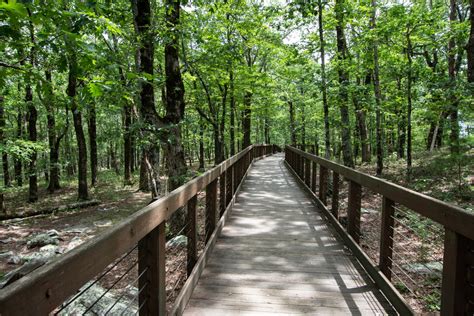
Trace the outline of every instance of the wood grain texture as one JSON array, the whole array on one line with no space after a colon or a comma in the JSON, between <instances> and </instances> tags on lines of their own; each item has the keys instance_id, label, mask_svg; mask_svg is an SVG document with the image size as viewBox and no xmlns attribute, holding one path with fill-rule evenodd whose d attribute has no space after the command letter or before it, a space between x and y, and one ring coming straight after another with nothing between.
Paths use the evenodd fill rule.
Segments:
<instances>
[{"instance_id":1,"label":"wood grain texture","mask_svg":"<svg viewBox=\"0 0 474 316\"><path fill-rule=\"evenodd\" d=\"M217 240L214 250L185 310L183 315L260 315L273 314L295 315L304 313L314 315L341 315L348 314L369 315L394 313L392 308L377 289L356 260L328 226L310 200L298 186L282 162L282 155L276 155L265 159L255 162L238 195L229 219L222 231L221 237Z\"/></svg>"}]
</instances>

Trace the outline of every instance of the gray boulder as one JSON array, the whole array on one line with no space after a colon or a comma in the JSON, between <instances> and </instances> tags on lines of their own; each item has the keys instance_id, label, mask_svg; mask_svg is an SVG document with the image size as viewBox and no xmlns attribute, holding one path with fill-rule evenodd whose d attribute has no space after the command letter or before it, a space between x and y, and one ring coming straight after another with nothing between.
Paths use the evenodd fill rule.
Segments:
<instances>
[{"instance_id":1,"label":"gray boulder","mask_svg":"<svg viewBox=\"0 0 474 316\"><path fill-rule=\"evenodd\" d=\"M37 234L30 237L27 241L27 248L32 249L30 248L41 247L47 245L56 245L59 243L58 236L51 236L50 234L46 233L40 233L42 234Z\"/></svg>"},{"instance_id":2,"label":"gray boulder","mask_svg":"<svg viewBox=\"0 0 474 316\"><path fill-rule=\"evenodd\" d=\"M183 235L178 235L167 242L167 246L170 247L186 247L187 245L187 237Z\"/></svg>"}]
</instances>

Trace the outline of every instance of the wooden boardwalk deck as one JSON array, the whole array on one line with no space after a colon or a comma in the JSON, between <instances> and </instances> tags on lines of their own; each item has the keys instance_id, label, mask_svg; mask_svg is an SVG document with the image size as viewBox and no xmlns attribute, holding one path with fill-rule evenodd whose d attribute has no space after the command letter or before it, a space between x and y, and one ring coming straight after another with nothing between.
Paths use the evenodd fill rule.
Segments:
<instances>
[{"instance_id":1,"label":"wooden boardwalk deck","mask_svg":"<svg viewBox=\"0 0 474 316\"><path fill-rule=\"evenodd\" d=\"M218 240L210 259L186 308L184 315L273 315L277 314L290 315L304 314L319 315L382 315L395 313L389 304L356 260L336 236L307 195L300 187L284 164L282 155L275 155L256 162L250 171L238 196L231 215Z\"/></svg>"}]
</instances>

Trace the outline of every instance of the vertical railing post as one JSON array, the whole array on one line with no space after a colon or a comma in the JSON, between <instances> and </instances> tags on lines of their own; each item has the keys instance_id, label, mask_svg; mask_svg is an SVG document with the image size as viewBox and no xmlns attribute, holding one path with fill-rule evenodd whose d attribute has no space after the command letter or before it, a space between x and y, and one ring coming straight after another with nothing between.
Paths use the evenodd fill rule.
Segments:
<instances>
[{"instance_id":1,"label":"vertical railing post","mask_svg":"<svg viewBox=\"0 0 474 316\"><path fill-rule=\"evenodd\" d=\"M187 202L187 228L186 232L187 240L187 275L190 275L196 263L198 258L197 247L198 236L197 231L197 215L196 211L197 199L197 195L195 195Z\"/></svg>"},{"instance_id":2,"label":"vertical railing post","mask_svg":"<svg viewBox=\"0 0 474 316\"><path fill-rule=\"evenodd\" d=\"M347 231L353 238L358 244L360 240L360 226L361 204L361 185L353 181L349 181L349 190L348 213L348 222Z\"/></svg>"},{"instance_id":3,"label":"vertical railing post","mask_svg":"<svg viewBox=\"0 0 474 316\"><path fill-rule=\"evenodd\" d=\"M206 186L206 223L205 228L206 236L205 240L208 241L212 234L216 226L217 220L217 178Z\"/></svg>"},{"instance_id":4,"label":"vertical railing post","mask_svg":"<svg viewBox=\"0 0 474 316\"><path fill-rule=\"evenodd\" d=\"M311 184L310 180L311 166L311 161L309 159L305 158L305 183L309 188Z\"/></svg>"},{"instance_id":5,"label":"vertical railing post","mask_svg":"<svg viewBox=\"0 0 474 316\"><path fill-rule=\"evenodd\" d=\"M382 204L381 223L380 246L379 267L382 273L391 281L392 260L393 248L394 222L394 201L391 200L383 196Z\"/></svg>"},{"instance_id":6,"label":"vertical railing post","mask_svg":"<svg viewBox=\"0 0 474 316\"><path fill-rule=\"evenodd\" d=\"M474 241L445 227L442 285L441 292L441 315L474 315L474 302L470 297L474 291Z\"/></svg>"},{"instance_id":7,"label":"vertical railing post","mask_svg":"<svg viewBox=\"0 0 474 316\"><path fill-rule=\"evenodd\" d=\"M138 272L140 276L139 281L139 288L143 289L139 294L138 300L140 308L139 315L166 315L166 293L165 280L166 276L165 267L165 245L166 241L165 222L162 222L143 238L138 242Z\"/></svg>"},{"instance_id":8,"label":"vertical railing post","mask_svg":"<svg viewBox=\"0 0 474 316\"><path fill-rule=\"evenodd\" d=\"M219 179L220 193L219 191L220 200L219 198L220 217L222 216L226 209L227 204L226 203L226 180L227 172L225 171L220 175Z\"/></svg>"},{"instance_id":9,"label":"vertical railing post","mask_svg":"<svg viewBox=\"0 0 474 316\"><path fill-rule=\"evenodd\" d=\"M319 198L321 202L325 205L327 204L327 192L328 174L328 170L324 166L320 165L319 175Z\"/></svg>"},{"instance_id":10,"label":"vertical railing post","mask_svg":"<svg viewBox=\"0 0 474 316\"><path fill-rule=\"evenodd\" d=\"M226 207L229 205L232 199L233 193L233 166L232 166L228 168L226 172Z\"/></svg>"},{"instance_id":11,"label":"vertical railing post","mask_svg":"<svg viewBox=\"0 0 474 316\"><path fill-rule=\"evenodd\" d=\"M312 163L312 173L311 186L311 190L315 193L316 193L316 189L317 175L317 164L314 160Z\"/></svg>"},{"instance_id":12,"label":"vertical railing post","mask_svg":"<svg viewBox=\"0 0 474 316\"><path fill-rule=\"evenodd\" d=\"M333 182L332 191L332 201L331 211L335 218L338 218L339 202L339 189L340 179L339 174L334 171L332 172L333 178L332 184Z\"/></svg>"},{"instance_id":13,"label":"vertical railing post","mask_svg":"<svg viewBox=\"0 0 474 316\"><path fill-rule=\"evenodd\" d=\"M238 160L232 165L233 179L233 194L234 196L237 190L238 182L238 173L239 167L238 169L239 160Z\"/></svg>"}]
</instances>

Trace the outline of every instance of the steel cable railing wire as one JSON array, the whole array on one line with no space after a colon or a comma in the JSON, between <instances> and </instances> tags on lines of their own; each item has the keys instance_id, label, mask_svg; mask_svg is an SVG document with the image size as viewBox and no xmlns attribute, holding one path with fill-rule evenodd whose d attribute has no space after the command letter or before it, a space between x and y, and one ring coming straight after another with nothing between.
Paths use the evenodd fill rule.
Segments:
<instances>
[{"instance_id":1,"label":"steel cable railing wire","mask_svg":"<svg viewBox=\"0 0 474 316\"><path fill-rule=\"evenodd\" d=\"M123 291L121 294L107 310L105 313L106 316L126 294L126 291ZM146 267L138 276L136 279L129 283L129 286L133 285L138 282L141 277L148 271L149 267ZM142 289L146 287L147 284L148 286L148 282L146 282ZM141 292L140 290L139 294Z\"/></svg>"},{"instance_id":2,"label":"steel cable railing wire","mask_svg":"<svg viewBox=\"0 0 474 316\"><path fill-rule=\"evenodd\" d=\"M103 273L92 282L84 288L79 289L77 294L61 306L58 310L54 312L54 315L59 315L63 310L69 306L75 301L82 295L96 284L102 279L111 271L116 267L135 250L137 249L138 245L139 244L137 244L112 265L107 268Z\"/></svg>"},{"instance_id":3,"label":"steel cable railing wire","mask_svg":"<svg viewBox=\"0 0 474 316\"><path fill-rule=\"evenodd\" d=\"M104 291L86 310L83 314L84 315L94 307L106 294L132 270L138 263L138 259L134 261L134 262L122 275L113 282L113 284Z\"/></svg>"}]
</instances>

